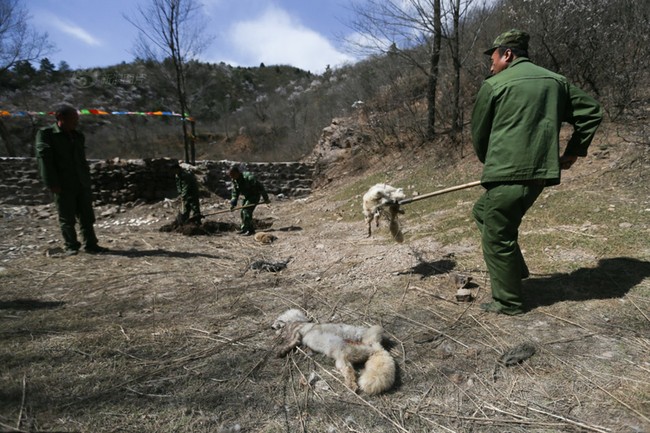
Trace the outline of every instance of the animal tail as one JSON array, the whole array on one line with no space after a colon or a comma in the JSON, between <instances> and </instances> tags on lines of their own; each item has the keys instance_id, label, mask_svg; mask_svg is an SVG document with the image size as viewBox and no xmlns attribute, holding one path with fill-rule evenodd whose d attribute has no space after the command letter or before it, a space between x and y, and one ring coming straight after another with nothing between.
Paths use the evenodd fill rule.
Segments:
<instances>
[{"instance_id":1,"label":"animal tail","mask_svg":"<svg viewBox=\"0 0 650 433\"><path fill-rule=\"evenodd\" d=\"M390 232L393 238L396 242L401 243L404 241L404 236L401 230L401 228L399 222L395 216L390 222L389 226Z\"/></svg>"},{"instance_id":2,"label":"animal tail","mask_svg":"<svg viewBox=\"0 0 650 433\"><path fill-rule=\"evenodd\" d=\"M389 230L393 238L396 242L401 243L404 241L404 236L401 229L401 224L400 226L398 215L405 212L399 208L399 204L395 203L388 207Z\"/></svg>"},{"instance_id":3,"label":"animal tail","mask_svg":"<svg viewBox=\"0 0 650 433\"><path fill-rule=\"evenodd\" d=\"M395 380L395 363L393 358L390 353L382 348L371 355L366 362L364 369L361 373L358 382L359 386L363 392L369 395L377 394L387 390L392 386Z\"/></svg>"}]
</instances>

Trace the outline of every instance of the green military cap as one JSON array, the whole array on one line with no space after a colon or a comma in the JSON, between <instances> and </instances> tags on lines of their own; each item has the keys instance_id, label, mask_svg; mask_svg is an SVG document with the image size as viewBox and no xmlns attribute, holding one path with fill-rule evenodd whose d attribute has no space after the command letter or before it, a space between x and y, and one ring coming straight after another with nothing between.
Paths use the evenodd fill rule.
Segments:
<instances>
[{"instance_id":1,"label":"green military cap","mask_svg":"<svg viewBox=\"0 0 650 433\"><path fill-rule=\"evenodd\" d=\"M530 37L526 32L515 29L511 29L499 35L494 41L491 48L490 48L483 53L490 56L497 48L502 47L515 48L520 49L524 51L528 51L528 44Z\"/></svg>"}]
</instances>

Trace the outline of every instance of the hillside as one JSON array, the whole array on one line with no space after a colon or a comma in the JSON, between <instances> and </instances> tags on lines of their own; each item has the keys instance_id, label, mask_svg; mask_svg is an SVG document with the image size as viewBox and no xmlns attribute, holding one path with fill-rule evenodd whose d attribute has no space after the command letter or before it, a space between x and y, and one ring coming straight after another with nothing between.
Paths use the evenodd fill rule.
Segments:
<instances>
[{"instance_id":1,"label":"hillside","mask_svg":"<svg viewBox=\"0 0 650 433\"><path fill-rule=\"evenodd\" d=\"M0 325L2 341L0 348L0 426L6 430L121 431L263 432L432 432L649 432L650 428L650 149L619 125L607 125L599 134L590 156L565 173L562 185L546 189L523 222L520 240L533 275L524 283L529 312L520 317L493 316L480 311L477 305L489 298L490 288L470 210L481 189L464 190L405 206L403 245L390 241L385 224L368 239L360 213L362 192L381 180L420 194L477 179L482 168L472 155L445 163L428 146L382 157L342 150L334 171L322 170L321 186L307 200L277 201L255 213L279 239L269 246L229 233L192 237L157 231L176 214L176 202L97 209L99 239L113 251L104 256L46 257L45 253L60 242L52 207L3 207L0 228ZM398 368L398 380L391 392L375 397L349 392L330 358L301 351L279 359L274 357L275 332L269 326L286 308L303 308L318 321L338 321L359 325L383 324ZM526 341L537 349L531 358L511 367L500 366L496 360L510 348ZM474 303L458 303L449 277L456 272L473 277ZM286 269L275 274L246 269L255 260L279 261L292 257ZM223 208L224 204L208 198L201 204L208 210ZM237 222L237 215L227 214L213 221Z\"/></svg>"},{"instance_id":2,"label":"hillside","mask_svg":"<svg viewBox=\"0 0 650 433\"><path fill-rule=\"evenodd\" d=\"M318 111L318 101L323 102L328 97L319 95L332 91L336 83L291 66L234 67L224 64L189 62L188 70L190 114L196 122L197 159L243 159L254 161L297 160L310 152L322 128L328 124L332 116L329 110ZM0 74L0 112L51 112L60 102L67 102L81 109L97 109L109 112L177 112L178 105L169 64L164 63L136 61L108 67L89 70L68 70L42 71L24 67ZM182 129L179 117L127 115L83 115L79 127L87 136L88 158L107 159L116 157L127 158L183 157ZM51 114L14 117L0 117L2 140L8 139L16 157L33 154L33 141L37 129L53 122ZM7 146L0 142L0 156L8 156ZM352 105L351 95L340 99L340 104Z\"/></svg>"}]
</instances>

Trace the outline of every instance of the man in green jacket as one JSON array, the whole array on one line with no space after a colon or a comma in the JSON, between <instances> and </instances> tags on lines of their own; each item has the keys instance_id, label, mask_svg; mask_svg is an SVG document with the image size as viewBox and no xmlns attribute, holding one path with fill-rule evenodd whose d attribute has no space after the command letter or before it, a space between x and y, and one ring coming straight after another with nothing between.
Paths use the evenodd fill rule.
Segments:
<instances>
[{"instance_id":1,"label":"man in green jacket","mask_svg":"<svg viewBox=\"0 0 650 433\"><path fill-rule=\"evenodd\" d=\"M37 132L35 145L41 177L46 186L53 194L59 217L59 222L64 240L67 255L76 255L81 245L77 238L75 227L76 219L79 219L80 230L84 240L85 251L91 253L101 253L109 250L98 245L98 240L95 234L93 226L95 219L92 203L91 181L89 167L85 154L85 138L83 134L76 130L79 120L79 115L76 109L69 105L62 105L56 109L56 123L48 127L42 128Z\"/></svg>"},{"instance_id":2,"label":"man in green jacket","mask_svg":"<svg viewBox=\"0 0 650 433\"><path fill-rule=\"evenodd\" d=\"M521 280L528 277L529 272L518 244L518 229L524 215L546 186L560 184L560 169L569 169L576 159L587 155L587 150L602 119L602 112L599 103L585 92L570 84L565 77L533 64L527 54L529 37L527 33L513 29L498 36L491 47L484 53L491 56L491 76L484 81L477 95L471 121L473 145L478 158L484 165L481 181L486 191L473 207L473 215L481 234L484 259L490 276L493 302L480 305L484 311L514 315L525 312L521 295ZM574 131L561 157L559 135L563 121L572 124Z\"/></svg>"},{"instance_id":3,"label":"man in green jacket","mask_svg":"<svg viewBox=\"0 0 650 433\"><path fill-rule=\"evenodd\" d=\"M268 195L263 185L256 179L252 173L248 172L241 172L237 166L233 166L228 173L232 181L231 210L236 207L240 195L243 195L243 200L241 212L241 218L242 222L241 229L239 233L245 236L249 236L255 233L253 222L253 213L256 206L262 197L267 205L270 201Z\"/></svg>"},{"instance_id":4,"label":"man in green jacket","mask_svg":"<svg viewBox=\"0 0 650 433\"><path fill-rule=\"evenodd\" d=\"M194 174L188 170L184 168L179 164L173 167L173 171L175 175L175 180L178 193L182 201L182 212L179 214L178 221L181 225L190 220L190 214L192 214L191 219L200 224L202 216L200 211L199 192L199 188L197 180Z\"/></svg>"}]
</instances>

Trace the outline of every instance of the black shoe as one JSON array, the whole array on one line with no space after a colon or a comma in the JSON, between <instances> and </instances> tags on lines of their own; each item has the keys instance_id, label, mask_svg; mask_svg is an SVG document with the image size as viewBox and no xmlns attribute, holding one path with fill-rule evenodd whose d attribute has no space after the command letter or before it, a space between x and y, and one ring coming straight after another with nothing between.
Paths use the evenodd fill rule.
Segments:
<instances>
[{"instance_id":1,"label":"black shoe","mask_svg":"<svg viewBox=\"0 0 650 433\"><path fill-rule=\"evenodd\" d=\"M64 255L67 256L74 256L78 254L78 249L67 248L64 252Z\"/></svg>"},{"instance_id":2,"label":"black shoe","mask_svg":"<svg viewBox=\"0 0 650 433\"><path fill-rule=\"evenodd\" d=\"M238 230L237 233L239 235L241 235L247 232L247 230L241 229L242 230Z\"/></svg>"},{"instance_id":3,"label":"black shoe","mask_svg":"<svg viewBox=\"0 0 650 433\"><path fill-rule=\"evenodd\" d=\"M250 231L246 231L242 233L242 236L250 236L255 234L255 231L253 230L248 230Z\"/></svg>"},{"instance_id":4,"label":"black shoe","mask_svg":"<svg viewBox=\"0 0 650 433\"><path fill-rule=\"evenodd\" d=\"M109 251L109 249L98 245L95 245L91 246L86 246L85 248L85 252L92 254L99 254L104 253Z\"/></svg>"}]
</instances>

